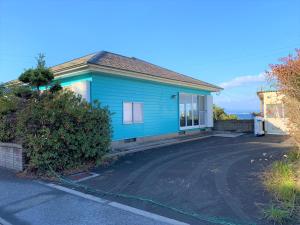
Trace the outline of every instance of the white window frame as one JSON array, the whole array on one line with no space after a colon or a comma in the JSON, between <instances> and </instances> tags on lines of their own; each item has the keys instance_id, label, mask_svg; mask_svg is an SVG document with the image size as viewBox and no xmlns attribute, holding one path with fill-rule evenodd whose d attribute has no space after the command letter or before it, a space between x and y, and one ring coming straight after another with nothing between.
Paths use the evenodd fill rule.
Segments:
<instances>
[{"instance_id":1,"label":"white window frame","mask_svg":"<svg viewBox=\"0 0 300 225\"><path fill-rule=\"evenodd\" d=\"M206 126L206 117L207 113L206 104L204 104L205 110L200 111L200 100L199 96L204 96L204 100L206 97L206 95L202 95L190 93L186 93L180 92L179 95L178 103L179 111L179 130L186 130L198 128L205 128ZM192 118L194 118L194 112L193 108L194 96L198 96L196 98L198 102L198 115L199 125L194 125L194 119L192 122L193 125L191 126L183 126L185 127L180 126L180 96L182 96L183 95L188 95L192 96L192 103L191 101L192 107ZM200 112L205 112L204 120L204 124L200 124ZM186 103L184 108L185 112L185 115L187 115L186 108ZM185 116L185 124L187 124L187 116Z\"/></svg>"},{"instance_id":2,"label":"white window frame","mask_svg":"<svg viewBox=\"0 0 300 225\"><path fill-rule=\"evenodd\" d=\"M123 109L122 107L123 113L123 124L127 125L130 124L140 124L144 123L144 106L143 102L138 102L124 101L123 104ZM125 120L125 116L124 105L126 104L131 104L131 121L125 121L124 118ZM141 116L142 120L140 121L136 121L135 119L135 115L134 111L135 112L134 108L138 103L141 107Z\"/></svg>"}]
</instances>

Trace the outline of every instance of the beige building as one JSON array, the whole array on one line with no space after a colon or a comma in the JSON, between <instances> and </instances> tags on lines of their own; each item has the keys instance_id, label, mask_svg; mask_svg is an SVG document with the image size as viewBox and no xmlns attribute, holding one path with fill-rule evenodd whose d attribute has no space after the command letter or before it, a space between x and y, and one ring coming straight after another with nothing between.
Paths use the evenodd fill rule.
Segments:
<instances>
[{"instance_id":1,"label":"beige building","mask_svg":"<svg viewBox=\"0 0 300 225\"><path fill-rule=\"evenodd\" d=\"M281 135L289 133L288 132L287 123L287 119L285 115L285 108L283 102L283 94L277 91L259 91L261 92L257 92L257 94L260 100L260 109L263 117L265 121L265 132L268 134L277 134Z\"/></svg>"}]
</instances>

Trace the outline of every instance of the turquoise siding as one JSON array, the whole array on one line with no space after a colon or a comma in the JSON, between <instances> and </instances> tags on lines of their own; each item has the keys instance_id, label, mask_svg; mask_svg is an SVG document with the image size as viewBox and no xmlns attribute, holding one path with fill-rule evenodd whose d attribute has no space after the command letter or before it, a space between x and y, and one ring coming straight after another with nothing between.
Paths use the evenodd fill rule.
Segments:
<instances>
[{"instance_id":1,"label":"turquoise siding","mask_svg":"<svg viewBox=\"0 0 300 225\"><path fill-rule=\"evenodd\" d=\"M179 99L178 95L180 92L207 95L211 92L187 88L155 82L127 78L120 76L114 76L106 74L96 73L90 73L82 75L58 79L62 86L66 86L78 81L87 80L91 81L91 100L99 100L103 106L108 106L113 115L112 114L113 136L113 140L120 140L130 138L151 136L169 134L175 133L179 131L179 108L178 103ZM130 102L142 102L144 105L144 123L140 124L123 124L123 101ZM177 97L172 98L173 94Z\"/></svg>"},{"instance_id":2,"label":"turquoise siding","mask_svg":"<svg viewBox=\"0 0 300 225\"><path fill-rule=\"evenodd\" d=\"M75 76L63 78L56 78L55 81L57 80L61 85L62 87L70 85L73 83L81 81L86 80L92 81L92 74L90 73L88 74L86 74Z\"/></svg>"},{"instance_id":3,"label":"turquoise siding","mask_svg":"<svg viewBox=\"0 0 300 225\"><path fill-rule=\"evenodd\" d=\"M92 74L90 73L88 74L86 74L75 76L63 78L55 78L53 83L58 82L60 83L62 87L64 87L72 84L73 83L81 81L86 80L92 81ZM40 88L40 90L44 90L47 88L44 86Z\"/></svg>"},{"instance_id":4,"label":"turquoise siding","mask_svg":"<svg viewBox=\"0 0 300 225\"><path fill-rule=\"evenodd\" d=\"M179 117L178 96L179 92L209 95L210 92L170 85L154 82L109 75L97 73L92 73L91 96L92 100L98 99L103 106L108 106L111 112L115 114L112 115L113 135L113 140L120 140L129 138L151 136L175 133L179 131ZM123 101L136 102L142 102L144 105L144 123L140 124L123 124ZM177 98L171 98L174 94Z\"/></svg>"}]
</instances>

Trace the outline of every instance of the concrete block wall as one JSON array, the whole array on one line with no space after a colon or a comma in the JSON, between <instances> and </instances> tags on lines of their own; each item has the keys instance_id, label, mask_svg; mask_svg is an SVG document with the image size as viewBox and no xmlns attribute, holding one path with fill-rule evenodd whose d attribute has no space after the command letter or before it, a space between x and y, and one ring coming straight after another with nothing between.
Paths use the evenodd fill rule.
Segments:
<instances>
[{"instance_id":1,"label":"concrete block wall","mask_svg":"<svg viewBox=\"0 0 300 225\"><path fill-rule=\"evenodd\" d=\"M217 131L228 131L237 132L250 133L254 132L254 120L218 120L214 121L214 127L213 129Z\"/></svg>"},{"instance_id":2,"label":"concrete block wall","mask_svg":"<svg viewBox=\"0 0 300 225\"><path fill-rule=\"evenodd\" d=\"M10 169L17 171L22 171L24 168L24 155L23 150L21 145L9 143L0 143L0 167L2 167Z\"/></svg>"}]
</instances>

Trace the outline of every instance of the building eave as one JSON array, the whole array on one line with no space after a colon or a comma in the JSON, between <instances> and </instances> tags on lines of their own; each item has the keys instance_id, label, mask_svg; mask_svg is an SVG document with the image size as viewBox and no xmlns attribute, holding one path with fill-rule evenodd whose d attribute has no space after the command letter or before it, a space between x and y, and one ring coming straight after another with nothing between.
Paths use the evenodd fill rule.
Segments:
<instances>
[{"instance_id":1,"label":"building eave","mask_svg":"<svg viewBox=\"0 0 300 225\"><path fill-rule=\"evenodd\" d=\"M186 87L213 92L218 92L224 89L218 87L214 87L203 85L190 83L171 79L163 78L147 74L130 71L123 70L94 64L84 64L86 65L81 65L77 67L74 67L67 69L55 72L54 71L55 77L55 79L58 79L76 75L81 74L84 72L96 72L103 73L116 76L120 75L126 77L136 79L145 80L162 83L169 84Z\"/></svg>"}]
</instances>

